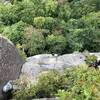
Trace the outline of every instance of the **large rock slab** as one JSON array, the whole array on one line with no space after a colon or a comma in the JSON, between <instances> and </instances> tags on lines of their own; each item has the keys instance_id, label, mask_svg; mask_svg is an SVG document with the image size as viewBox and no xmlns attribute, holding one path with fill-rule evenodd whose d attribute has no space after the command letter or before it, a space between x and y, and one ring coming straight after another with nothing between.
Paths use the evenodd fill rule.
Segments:
<instances>
[{"instance_id":1,"label":"large rock slab","mask_svg":"<svg viewBox=\"0 0 100 100\"><path fill-rule=\"evenodd\" d=\"M65 67L66 68L67 68L80 65L83 64L85 64L85 55L81 53L75 53L71 54L66 54L59 56L54 56L51 54L43 54L37 55L27 58L27 62L23 65L22 69L22 73L23 73L29 76L33 77L37 77L39 74L40 73L44 71L52 70L53 69L63 72ZM100 53L90 53L95 55L99 58L100 57Z\"/></svg>"},{"instance_id":2,"label":"large rock slab","mask_svg":"<svg viewBox=\"0 0 100 100\"><path fill-rule=\"evenodd\" d=\"M84 64L85 63L84 59L85 61L85 56L84 55L80 53L75 53L77 54L74 53L72 54L66 54L58 57L58 61L61 61L64 65L64 66L68 67L69 66L77 66L81 64Z\"/></svg>"},{"instance_id":3,"label":"large rock slab","mask_svg":"<svg viewBox=\"0 0 100 100\"><path fill-rule=\"evenodd\" d=\"M100 52L96 53L90 53L90 55L94 55L98 58L100 58Z\"/></svg>"},{"instance_id":4,"label":"large rock slab","mask_svg":"<svg viewBox=\"0 0 100 100\"><path fill-rule=\"evenodd\" d=\"M10 81L8 80L13 80L18 78L21 71L22 66L24 62L23 61L18 53L17 49L15 47L12 42L11 42L7 39L1 36L0 37L0 94L1 94L1 90L4 84L6 84L6 82ZM0 96L1 98L1 95Z\"/></svg>"},{"instance_id":5,"label":"large rock slab","mask_svg":"<svg viewBox=\"0 0 100 100\"><path fill-rule=\"evenodd\" d=\"M24 64L22 69L22 73L27 75L35 77L36 76L40 73L41 73L42 69L39 64L28 63L28 62Z\"/></svg>"},{"instance_id":6,"label":"large rock slab","mask_svg":"<svg viewBox=\"0 0 100 100\"><path fill-rule=\"evenodd\" d=\"M24 74L31 77L37 77L39 74L40 73L45 71L52 70L54 69L59 71L62 72L63 72L64 68L75 66L82 64L83 64L86 62L84 61L85 59L84 55L80 54L67 54L60 56L54 56L51 54L39 54L41 55L37 55L27 58L27 62L23 65L22 70L22 74Z\"/></svg>"}]
</instances>

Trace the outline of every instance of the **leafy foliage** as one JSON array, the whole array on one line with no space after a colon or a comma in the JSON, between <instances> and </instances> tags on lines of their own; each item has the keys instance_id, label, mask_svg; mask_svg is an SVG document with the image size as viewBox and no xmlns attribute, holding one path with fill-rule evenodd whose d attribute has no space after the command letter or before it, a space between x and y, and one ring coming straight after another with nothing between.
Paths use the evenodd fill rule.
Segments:
<instances>
[{"instance_id":1,"label":"leafy foliage","mask_svg":"<svg viewBox=\"0 0 100 100\"><path fill-rule=\"evenodd\" d=\"M94 55L90 55L86 56L86 59L85 60L88 65L89 65L97 60L97 57Z\"/></svg>"},{"instance_id":2,"label":"leafy foliage","mask_svg":"<svg viewBox=\"0 0 100 100\"><path fill-rule=\"evenodd\" d=\"M34 24L36 27L40 28L44 25L45 19L44 17L38 17L34 18Z\"/></svg>"},{"instance_id":3,"label":"leafy foliage","mask_svg":"<svg viewBox=\"0 0 100 100\"><path fill-rule=\"evenodd\" d=\"M46 39L47 47L46 48L49 52L54 53L62 54L64 51L66 47L66 40L64 36L60 35L55 35L51 34L53 35L48 35L48 37Z\"/></svg>"},{"instance_id":4,"label":"leafy foliage","mask_svg":"<svg viewBox=\"0 0 100 100\"><path fill-rule=\"evenodd\" d=\"M31 55L40 54L44 52L45 47L45 43L44 36L39 32L35 32L35 30L32 34L32 38L31 36L30 41L28 41L27 46L28 50L28 54Z\"/></svg>"},{"instance_id":5,"label":"leafy foliage","mask_svg":"<svg viewBox=\"0 0 100 100\"><path fill-rule=\"evenodd\" d=\"M15 45L19 43L20 44L24 44L24 43L26 39L24 32L24 27L26 26L25 23L24 23L21 21L17 23L12 25L13 26L9 26L5 28L7 29L4 29L3 35L7 36Z\"/></svg>"},{"instance_id":6,"label":"leafy foliage","mask_svg":"<svg viewBox=\"0 0 100 100\"><path fill-rule=\"evenodd\" d=\"M62 97L63 95L63 99L72 99L81 100L79 99L86 100L94 100L99 98L99 92L100 86L99 88L100 77L99 79L100 75L99 73L100 73L99 69L98 71L94 70L96 69L88 68L84 66L84 67L75 68L70 70L66 72L66 77L68 77L69 82L68 89L65 91L61 91L63 92L62 95L60 94ZM66 98L65 96L66 94Z\"/></svg>"},{"instance_id":7,"label":"leafy foliage","mask_svg":"<svg viewBox=\"0 0 100 100\"><path fill-rule=\"evenodd\" d=\"M71 53L75 51L82 51L87 50L91 52L99 52L100 50L100 0L51 0L10 0L11 3L8 3L0 4L0 32L10 39L14 44L18 44L25 45L25 48L22 48L28 51L24 53L28 56L40 53L53 53L51 52L62 54L67 53ZM41 39L40 38L37 42L39 50L36 49L32 50L33 46L28 46L28 44L32 44L34 40L32 32L33 33L39 33L37 37L37 39L41 37L41 33L43 36L43 43L41 43ZM30 31L28 32L24 31L27 30L27 27L31 27L34 28ZM57 47L56 48L51 49L51 46ZM26 26L21 24L23 23L27 25ZM53 38L50 40L51 36ZM64 44L64 45L61 44L65 43ZM37 31L39 30L40 32ZM61 39L58 38L60 37ZM57 42L57 46L56 45Z\"/></svg>"},{"instance_id":8,"label":"leafy foliage","mask_svg":"<svg viewBox=\"0 0 100 100\"><path fill-rule=\"evenodd\" d=\"M24 100L22 99L27 100L29 98L34 99L32 98L36 98L51 97L55 95L53 94L57 93L58 88L59 89L64 89L66 82L67 81L66 78L62 77L64 76L59 73L60 72L54 71L49 71L47 72L41 73L38 79L38 80L37 84L32 86L29 88L22 88L25 90L18 90L18 91L14 93L14 98L16 99L20 99Z\"/></svg>"},{"instance_id":9,"label":"leafy foliage","mask_svg":"<svg viewBox=\"0 0 100 100\"><path fill-rule=\"evenodd\" d=\"M95 70L94 68L90 68L85 65L81 65L83 66L73 67L75 68L66 69L62 76L62 74L55 71L45 72L41 74L40 75L37 83L31 87L29 88L25 87L24 89L16 91L14 97L14 98L18 99L22 99L27 100L29 98L33 99L34 98L52 97L56 96L60 97L60 100L70 100L74 99L79 100L94 100L99 98L100 90L100 84L99 86L100 80L100 70Z\"/></svg>"},{"instance_id":10,"label":"leafy foliage","mask_svg":"<svg viewBox=\"0 0 100 100\"><path fill-rule=\"evenodd\" d=\"M17 48L20 55L23 59L25 61L27 57L27 56L24 51L23 48L23 46L19 44L17 44L16 47Z\"/></svg>"}]
</instances>

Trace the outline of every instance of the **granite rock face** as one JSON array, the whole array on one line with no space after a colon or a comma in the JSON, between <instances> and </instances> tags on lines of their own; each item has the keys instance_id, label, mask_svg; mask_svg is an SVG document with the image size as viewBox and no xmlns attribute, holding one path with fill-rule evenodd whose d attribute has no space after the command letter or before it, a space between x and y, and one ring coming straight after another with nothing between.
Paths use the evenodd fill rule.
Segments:
<instances>
[{"instance_id":1,"label":"granite rock face","mask_svg":"<svg viewBox=\"0 0 100 100\"><path fill-rule=\"evenodd\" d=\"M24 64L23 65L22 70L22 74L24 74L31 77L36 77L42 72L54 69L62 72L64 71L64 68L75 66L82 64L86 63L85 62L84 59L85 61L85 57L81 54L67 54L60 56L54 56L51 54L42 54L38 55L27 58L27 62Z\"/></svg>"},{"instance_id":2,"label":"granite rock face","mask_svg":"<svg viewBox=\"0 0 100 100\"><path fill-rule=\"evenodd\" d=\"M1 95L1 90L3 85L7 83L6 82L10 81L8 80L13 80L18 78L21 71L22 66L24 62L23 61L19 55L17 50L13 44L11 43L13 42L11 42L7 39L1 36L0 37L0 93Z\"/></svg>"},{"instance_id":3,"label":"granite rock face","mask_svg":"<svg viewBox=\"0 0 100 100\"><path fill-rule=\"evenodd\" d=\"M36 77L42 72L50 70L55 69L59 71L63 72L64 68L67 68L80 65L83 64L85 64L85 58L84 54L80 53L74 53L72 54L65 54L60 56L56 56L56 57L51 54L42 54L34 56L27 58L27 62L24 64L23 65L22 70L22 74L24 74L28 76L29 77ZM99 59L100 57L100 53L89 53L92 54L96 55Z\"/></svg>"}]
</instances>

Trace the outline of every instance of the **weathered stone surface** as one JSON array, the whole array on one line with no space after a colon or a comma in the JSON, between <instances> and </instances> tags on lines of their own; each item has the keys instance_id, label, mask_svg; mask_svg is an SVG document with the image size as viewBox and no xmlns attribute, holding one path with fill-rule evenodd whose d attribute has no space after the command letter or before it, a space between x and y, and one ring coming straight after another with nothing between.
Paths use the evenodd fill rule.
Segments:
<instances>
[{"instance_id":1,"label":"weathered stone surface","mask_svg":"<svg viewBox=\"0 0 100 100\"><path fill-rule=\"evenodd\" d=\"M50 54L42 54L40 55L33 56L28 58L26 63L23 65L22 69L22 73L32 77L36 77L40 74L39 73L50 70L55 69L62 72L64 68L72 66L75 66L85 63L84 59L86 58L81 54L68 54L56 57L55 57Z\"/></svg>"},{"instance_id":2,"label":"weathered stone surface","mask_svg":"<svg viewBox=\"0 0 100 100\"><path fill-rule=\"evenodd\" d=\"M55 69L59 71L63 72L64 68L75 66L77 66L85 63L85 56L81 53L74 53L72 54L67 54L56 57L51 54L43 54L34 56L27 58L27 62L23 65L22 69L22 73L23 73L32 77L37 77L39 73L53 69ZM100 57L100 53L90 53L96 55L98 57Z\"/></svg>"},{"instance_id":3,"label":"weathered stone surface","mask_svg":"<svg viewBox=\"0 0 100 100\"><path fill-rule=\"evenodd\" d=\"M27 63L26 62L23 66L22 71L22 73L27 75L32 76L34 77L38 75L38 72L39 74L42 70L39 64Z\"/></svg>"},{"instance_id":4,"label":"weathered stone surface","mask_svg":"<svg viewBox=\"0 0 100 100\"><path fill-rule=\"evenodd\" d=\"M58 57L58 61L61 61L64 65L64 66L68 67L69 66L76 66L82 64L86 63L85 62L84 59L85 61L85 56L83 54L79 53L77 54L66 54Z\"/></svg>"},{"instance_id":5,"label":"weathered stone surface","mask_svg":"<svg viewBox=\"0 0 100 100\"><path fill-rule=\"evenodd\" d=\"M100 52L98 53L91 53L89 54L97 56L97 58L100 58Z\"/></svg>"},{"instance_id":6,"label":"weathered stone surface","mask_svg":"<svg viewBox=\"0 0 100 100\"><path fill-rule=\"evenodd\" d=\"M15 47L9 40L1 36L0 37L0 93L2 88L2 87L7 81L16 79L17 78L18 78L21 71L22 64L24 63L20 56L19 55L16 48Z\"/></svg>"}]
</instances>

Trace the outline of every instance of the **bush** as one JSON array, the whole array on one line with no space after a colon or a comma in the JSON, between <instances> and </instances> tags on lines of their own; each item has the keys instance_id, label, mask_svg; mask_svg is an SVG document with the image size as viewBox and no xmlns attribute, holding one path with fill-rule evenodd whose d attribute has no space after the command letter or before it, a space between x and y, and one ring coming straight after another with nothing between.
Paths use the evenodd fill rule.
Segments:
<instances>
[{"instance_id":1,"label":"bush","mask_svg":"<svg viewBox=\"0 0 100 100\"><path fill-rule=\"evenodd\" d=\"M34 24L37 28L41 28L44 24L45 22L45 18L43 17L35 17L34 20Z\"/></svg>"},{"instance_id":2,"label":"bush","mask_svg":"<svg viewBox=\"0 0 100 100\"><path fill-rule=\"evenodd\" d=\"M64 90L58 90L57 96L59 96L59 100L65 100L66 98L67 92Z\"/></svg>"},{"instance_id":3,"label":"bush","mask_svg":"<svg viewBox=\"0 0 100 100\"><path fill-rule=\"evenodd\" d=\"M56 21L53 17L45 17L45 21L44 26L45 29L49 29L51 32L55 27L57 22Z\"/></svg>"},{"instance_id":4,"label":"bush","mask_svg":"<svg viewBox=\"0 0 100 100\"><path fill-rule=\"evenodd\" d=\"M27 39L26 38L25 33L24 35L24 30L26 26L26 24L21 21L17 23L12 25L13 26L6 27L3 32L3 35L7 37L16 45L17 44L21 44L25 43Z\"/></svg>"},{"instance_id":5,"label":"bush","mask_svg":"<svg viewBox=\"0 0 100 100\"><path fill-rule=\"evenodd\" d=\"M11 25L18 22L19 20L18 21L18 16L16 14L16 7L12 5L3 5L2 3L2 7L0 4L0 21L3 22L4 25Z\"/></svg>"},{"instance_id":6,"label":"bush","mask_svg":"<svg viewBox=\"0 0 100 100\"><path fill-rule=\"evenodd\" d=\"M89 65L97 60L97 57L94 55L87 55L85 60L88 65Z\"/></svg>"},{"instance_id":7,"label":"bush","mask_svg":"<svg viewBox=\"0 0 100 100\"><path fill-rule=\"evenodd\" d=\"M41 34L43 33L37 32L34 31L32 34L31 39L27 42L26 46L28 49L28 55L31 56L36 54L40 54L44 52L45 47L45 43L44 36Z\"/></svg>"},{"instance_id":8,"label":"bush","mask_svg":"<svg viewBox=\"0 0 100 100\"><path fill-rule=\"evenodd\" d=\"M16 47L17 48L20 55L25 62L27 57L27 56L24 51L23 49L23 45L17 44Z\"/></svg>"},{"instance_id":9,"label":"bush","mask_svg":"<svg viewBox=\"0 0 100 100\"><path fill-rule=\"evenodd\" d=\"M47 2L45 2L44 7L46 16L51 16L55 15L57 8L57 4L58 4L56 0L47 0Z\"/></svg>"},{"instance_id":10,"label":"bush","mask_svg":"<svg viewBox=\"0 0 100 100\"><path fill-rule=\"evenodd\" d=\"M99 44L98 37L99 37L97 33L95 33L94 28L85 28L83 29L75 29L71 30L70 34L68 35L69 37L69 44L73 50L74 51L82 51L87 50L92 52L93 51L98 51L99 49Z\"/></svg>"},{"instance_id":11,"label":"bush","mask_svg":"<svg viewBox=\"0 0 100 100\"><path fill-rule=\"evenodd\" d=\"M23 1L23 2L16 4L17 8L16 16L17 14L20 21L21 20L26 23L32 25L33 25L33 21L35 16L34 3L30 2L27 2Z\"/></svg>"},{"instance_id":12,"label":"bush","mask_svg":"<svg viewBox=\"0 0 100 100\"><path fill-rule=\"evenodd\" d=\"M100 96L100 84L99 86L100 80L100 70L96 70L93 68L89 68L88 66L84 65L81 66L72 68L67 68L63 74L63 75L56 71L45 72L39 75L38 82L36 84L29 88L25 86L23 89L19 90L16 90L18 91L14 93L14 98L18 100L28 100L28 98L34 99L33 98L53 97L57 96L60 97L60 100L74 100L72 99L79 100L95 100L99 98Z\"/></svg>"},{"instance_id":13,"label":"bush","mask_svg":"<svg viewBox=\"0 0 100 100\"><path fill-rule=\"evenodd\" d=\"M31 89L31 86L32 85L31 82L30 77L26 76L28 75L23 74L19 76L21 77L13 82L13 83L16 87L17 85L17 90L13 90L12 94L13 92L13 99L16 100L31 100L31 96L34 95L35 90L33 89L33 85Z\"/></svg>"},{"instance_id":14,"label":"bush","mask_svg":"<svg viewBox=\"0 0 100 100\"><path fill-rule=\"evenodd\" d=\"M50 97L54 97L57 92L58 89L64 89L67 81L66 78L63 78L65 77L58 72L56 71L49 71L51 72L44 73L40 75L38 82L36 86L37 92L36 90L36 94L35 94L37 98Z\"/></svg>"},{"instance_id":15,"label":"bush","mask_svg":"<svg viewBox=\"0 0 100 100\"><path fill-rule=\"evenodd\" d=\"M99 86L100 80L100 71L98 70L94 70L96 69L89 68L85 66L82 67L82 66L74 68L73 68L66 71L65 72L66 76L68 79L68 81L66 85L67 85L67 90L64 91L64 90L61 92L59 93L58 91L58 95L62 98L64 99L62 100L73 100L71 99L80 100L95 100L99 98L100 90L100 84Z\"/></svg>"},{"instance_id":16,"label":"bush","mask_svg":"<svg viewBox=\"0 0 100 100\"><path fill-rule=\"evenodd\" d=\"M49 53L53 53L62 54L66 48L66 40L64 36L60 35L55 35L51 34L53 35L48 35L48 37L46 39L46 45L47 43L46 51L47 49Z\"/></svg>"},{"instance_id":17,"label":"bush","mask_svg":"<svg viewBox=\"0 0 100 100\"><path fill-rule=\"evenodd\" d=\"M69 17L70 19L71 12L71 8L69 3L68 2L64 0L63 2L65 3L60 4L58 10L58 17L65 20L66 21L68 21Z\"/></svg>"},{"instance_id":18,"label":"bush","mask_svg":"<svg viewBox=\"0 0 100 100\"><path fill-rule=\"evenodd\" d=\"M64 89L67 81L65 77L58 72L56 71L48 71L50 72L42 73L41 73L38 79L38 80L37 84L32 86L33 87L27 88L26 89L26 85L22 90L19 90L15 92L14 93L14 97L12 98L19 100L19 99L22 100L26 100L30 98L32 99L35 98L51 97L55 96L56 92L57 94L58 89Z\"/></svg>"}]
</instances>

